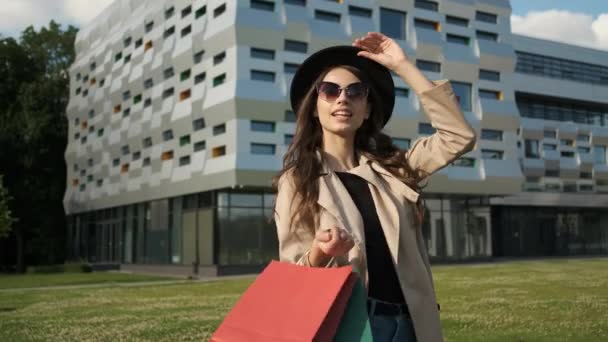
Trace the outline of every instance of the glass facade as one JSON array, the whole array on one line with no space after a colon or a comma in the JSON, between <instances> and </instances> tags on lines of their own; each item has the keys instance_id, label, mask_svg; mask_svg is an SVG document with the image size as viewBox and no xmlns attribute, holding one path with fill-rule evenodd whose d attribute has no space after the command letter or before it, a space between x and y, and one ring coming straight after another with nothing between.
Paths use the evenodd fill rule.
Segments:
<instances>
[{"instance_id":1,"label":"glass facade","mask_svg":"<svg viewBox=\"0 0 608 342\"><path fill-rule=\"evenodd\" d=\"M543 76L553 78L596 84L608 85L608 67L581 62L568 60L554 57L546 56L519 51L516 51L517 59L516 72Z\"/></svg>"},{"instance_id":2,"label":"glass facade","mask_svg":"<svg viewBox=\"0 0 608 342\"><path fill-rule=\"evenodd\" d=\"M528 207L492 207L493 243L494 256L556 256L608 254L608 212L602 209L576 208L564 208L554 207L550 208Z\"/></svg>"},{"instance_id":3,"label":"glass facade","mask_svg":"<svg viewBox=\"0 0 608 342\"><path fill-rule=\"evenodd\" d=\"M526 117L546 120L570 122L600 126L608 126L608 105L590 102L569 100L569 99L547 97L540 95L516 92L516 102L520 113L522 117Z\"/></svg>"}]
</instances>

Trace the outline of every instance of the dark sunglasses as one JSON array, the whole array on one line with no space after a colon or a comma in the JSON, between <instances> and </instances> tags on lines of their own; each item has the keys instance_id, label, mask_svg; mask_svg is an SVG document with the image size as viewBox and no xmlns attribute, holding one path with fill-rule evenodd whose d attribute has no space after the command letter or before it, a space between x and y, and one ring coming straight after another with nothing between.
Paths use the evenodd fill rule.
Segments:
<instances>
[{"instance_id":1,"label":"dark sunglasses","mask_svg":"<svg viewBox=\"0 0 608 342\"><path fill-rule=\"evenodd\" d=\"M346 97L352 100L357 100L366 98L369 92L368 86L361 82L353 83L349 85L342 89L338 84L331 82L327 82L323 81L316 85L317 92L319 97L325 101L330 102L334 102L340 95L342 91L346 91L345 92Z\"/></svg>"}]
</instances>

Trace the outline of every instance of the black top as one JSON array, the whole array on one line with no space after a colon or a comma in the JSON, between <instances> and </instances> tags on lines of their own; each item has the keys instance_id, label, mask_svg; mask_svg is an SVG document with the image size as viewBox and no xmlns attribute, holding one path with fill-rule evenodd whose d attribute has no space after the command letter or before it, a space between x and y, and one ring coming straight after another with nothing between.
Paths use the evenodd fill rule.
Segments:
<instances>
[{"instance_id":1,"label":"black top","mask_svg":"<svg viewBox=\"0 0 608 342\"><path fill-rule=\"evenodd\" d=\"M367 181L356 175L344 172L335 172L344 185L358 209L363 219L365 235L367 260L369 279L369 296L383 301L395 303L404 304L405 300L400 287L399 281L389 249L375 206Z\"/></svg>"}]
</instances>

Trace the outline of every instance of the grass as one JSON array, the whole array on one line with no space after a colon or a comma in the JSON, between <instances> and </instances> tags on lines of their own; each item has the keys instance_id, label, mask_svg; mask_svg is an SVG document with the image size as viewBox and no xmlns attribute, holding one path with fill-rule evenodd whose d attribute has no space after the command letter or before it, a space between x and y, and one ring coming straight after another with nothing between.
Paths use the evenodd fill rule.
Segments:
<instances>
[{"instance_id":1,"label":"grass","mask_svg":"<svg viewBox=\"0 0 608 342\"><path fill-rule=\"evenodd\" d=\"M442 309L441 315L446 341L608 341L608 259L559 260L514 262L498 264L443 266L434 267L435 282ZM0 341L72 341L97 340L102 341L127 340L131 341L158 340L207 340L240 295L252 282L253 278L205 283L192 282L147 286L116 287L111 285L93 288L0 291ZM7 288L4 277L0 277L0 286Z\"/></svg>"},{"instance_id":2,"label":"grass","mask_svg":"<svg viewBox=\"0 0 608 342\"><path fill-rule=\"evenodd\" d=\"M114 283L121 283L175 279L173 278L162 278L155 276L151 276L132 274L113 272L96 272L94 273L63 273L41 274L13 275L0 274L0 289L14 289L55 286L78 285Z\"/></svg>"}]
</instances>

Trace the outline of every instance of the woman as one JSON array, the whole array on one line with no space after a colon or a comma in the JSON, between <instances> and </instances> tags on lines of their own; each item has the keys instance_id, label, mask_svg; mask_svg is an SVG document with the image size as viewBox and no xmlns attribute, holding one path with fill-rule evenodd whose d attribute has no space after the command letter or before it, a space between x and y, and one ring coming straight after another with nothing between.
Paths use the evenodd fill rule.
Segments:
<instances>
[{"instance_id":1,"label":"woman","mask_svg":"<svg viewBox=\"0 0 608 342\"><path fill-rule=\"evenodd\" d=\"M283 169L273 183L278 190L275 213L281 260L311 267L335 267L349 264L359 270L368 290L368 307L374 341L414 341L427 342L442 341L441 327L427 251L421 233L422 210L419 199L419 182L473 148L475 140L474 131L465 120L448 81L430 82L415 66L395 41L379 33L369 33L349 46L341 46L324 49L306 59L294 76L290 92L292 106L297 116L295 136L285 156ZM381 130L391 116L395 100L393 80L389 70L401 77L416 94L436 131L435 135L417 140L408 151L399 150Z\"/></svg>"}]
</instances>

